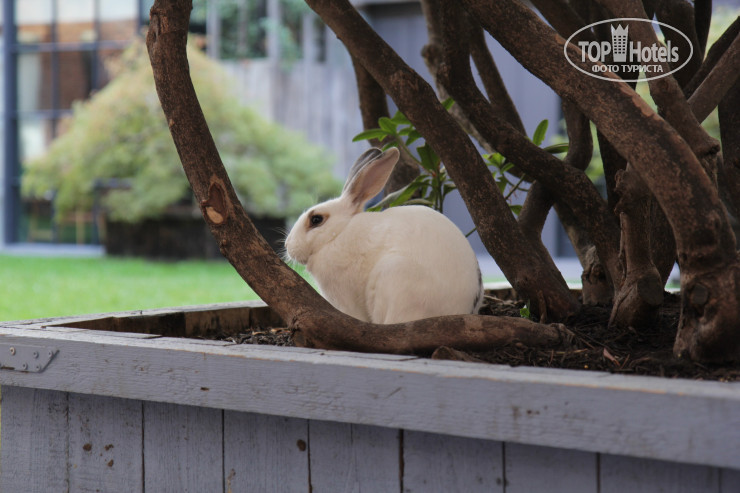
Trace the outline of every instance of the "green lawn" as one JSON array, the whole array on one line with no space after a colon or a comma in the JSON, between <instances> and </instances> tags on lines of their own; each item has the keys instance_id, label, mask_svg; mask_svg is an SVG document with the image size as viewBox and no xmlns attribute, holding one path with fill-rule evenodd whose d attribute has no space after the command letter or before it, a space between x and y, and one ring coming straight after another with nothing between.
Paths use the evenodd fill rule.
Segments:
<instances>
[{"instance_id":1,"label":"green lawn","mask_svg":"<svg viewBox=\"0 0 740 493\"><path fill-rule=\"evenodd\" d=\"M0 255L0 321L155 308L257 299L256 295L226 261L153 262L137 259L103 258L67 258Z\"/></svg>"},{"instance_id":2,"label":"green lawn","mask_svg":"<svg viewBox=\"0 0 740 493\"><path fill-rule=\"evenodd\" d=\"M258 299L256 295L239 276L230 264L224 261L157 262L135 259L102 257L91 258L0 255L0 321L4 321L169 307ZM486 278L485 281L504 281L503 278ZM303 268L299 266L298 271L304 273Z\"/></svg>"}]
</instances>

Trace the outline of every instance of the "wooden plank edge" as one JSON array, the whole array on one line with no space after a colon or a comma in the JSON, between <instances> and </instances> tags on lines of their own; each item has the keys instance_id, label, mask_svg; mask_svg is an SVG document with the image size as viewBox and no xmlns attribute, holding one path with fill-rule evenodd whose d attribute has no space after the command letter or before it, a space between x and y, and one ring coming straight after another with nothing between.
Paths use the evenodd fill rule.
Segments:
<instances>
[{"instance_id":1,"label":"wooden plank edge","mask_svg":"<svg viewBox=\"0 0 740 493\"><path fill-rule=\"evenodd\" d=\"M534 371L469 363L422 360L313 350L242 345L213 345L172 338L141 339L116 337L89 331L59 332L5 328L0 331L0 343L56 345L60 352L42 374L0 370L0 384L23 386L305 418L358 423L481 438L712 465L740 469L740 427L736 422L740 416L740 385L711 382L676 381L657 378L601 374L563 370Z\"/></svg>"}]
</instances>

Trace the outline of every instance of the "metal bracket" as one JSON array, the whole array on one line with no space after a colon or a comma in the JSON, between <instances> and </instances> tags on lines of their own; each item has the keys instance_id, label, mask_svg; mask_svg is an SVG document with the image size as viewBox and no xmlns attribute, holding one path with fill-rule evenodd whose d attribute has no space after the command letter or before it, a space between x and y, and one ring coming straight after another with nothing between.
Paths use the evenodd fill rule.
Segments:
<instances>
[{"instance_id":1,"label":"metal bracket","mask_svg":"<svg viewBox=\"0 0 740 493\"><path fill-rule=\"evenodd\" d=\"M37 346L17 344L0 344L0 369L35 373L43 371L58 352L58 349L50 347Z\"/></svg>"}]
</instances>

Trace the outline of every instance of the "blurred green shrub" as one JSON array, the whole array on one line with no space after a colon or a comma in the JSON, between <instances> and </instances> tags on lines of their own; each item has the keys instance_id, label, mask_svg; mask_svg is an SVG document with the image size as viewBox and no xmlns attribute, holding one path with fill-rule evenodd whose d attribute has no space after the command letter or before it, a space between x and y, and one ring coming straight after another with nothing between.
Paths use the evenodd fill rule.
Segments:
<instances>
[{"instance_id":1,"label":"blurred green shrub","mask_svg":"<svg viewBox=\"0 0 740 493\"><path fill-rule=\"evenodd\" d=\"M52 193L57 214L92 209L96 184L116 179L125 183L127 187L111 189L103 198L102 204L112 219L131 222L160 217L171 205L193 200L156 93L150 64L143 40L138 40L109 68L115 75L111 82L88 100L75 105L61 136L55 140L45 154L24 164L22 192L26 198L47 197ZM218 65L194 47L188 47L188 55L192 79L207 121L240 200L250 214L277 218L297 216L306 208L341 191L341 185L332 174L330 157L320 148L310 144L300 135L268 121L236 99L227 76Z\"/></svg>"}]
</instances>

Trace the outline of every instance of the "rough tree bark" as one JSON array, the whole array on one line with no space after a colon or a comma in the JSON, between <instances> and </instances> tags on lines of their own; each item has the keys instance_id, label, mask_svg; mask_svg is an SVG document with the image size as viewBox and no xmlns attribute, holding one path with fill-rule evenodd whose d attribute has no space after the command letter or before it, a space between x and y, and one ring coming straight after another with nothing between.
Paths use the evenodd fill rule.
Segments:
<instances>
[{"instance_id":1,"label":"rough tree bark","mask_svg":"<svg viewBox=\"0 0 740 493\"><path fill-rule=\"evenodd\" d=\"M555 209L576 252L582 267L582 302L587 305L606 305L612 302L615 289L614 283L621 284L620 278L612 279L607 268L602 263L595 247L588 236L587 230L583 227L581 218L563 203L554 203ZM594 22L592 5L581 2L568 2L564 0L536 0L532 2L537 9L562 37L567 38L587 24ZM563 108L571 150L575 147L576 153L570 152L565 161L584 171L591 159L593 145L589 122L571 102L563 101ZM624 167L624 161L598 133L597 135L602 145L602 160L607 188L607 211L613 211L616 204L613 191L614 187L613 179L616 168ZM595 33L587 29L582 31L574 38L574 42L585 41L596 41ZM615 266L611 263L612 275Z\"/></svg>"},{"instance_id":2,"label":"rough tree bark","mask_svg":"<svg viewBox=\"0 0 740 493\"><path fill-rule=\"evenodd\" d=\"M671 75L648 81L651 94L657 106L660 114L679 134L689 145L700 162L704 167L709 177L716 180L716 157L719 150L719 143L707 134L692 111L677 80ZM641 2L637 0L596 0L616 17L635 18L648 18ZM658 43L657 35L650 25L644 22L628 21L631 38L645 46L653 45ZM667 62L662 62L664 73L668 73L670 68Z\"/></svg>"},{"instance_id":3,"label":"rough tree bark","mask_svg":"<svg viewBox=\"0 0 740 493\"><path fill-rule=\"evenodd\" d=\"M737 328L740 312L740 266L735 249L735 240L715 186L695 156L709 155L717 150L695 128L696 119L679 122L682 135L665 120L656 115L634 91L615 77L615 81L609 83L574 72L563 56L564 40L532 12L514 1L462 0L466 6L501 44L530 71L553 88L561 97L574 101L585 115L589 117L622 155L630 157L630 162L659 202L675 234L681 277L683 303L679 330L674 351L677 355L699 359L720 361L740 358L740 332ZM688 105L682 96L683 104L671 100L667 95L675 93L669 80L657 85L657 91L665 104L668 122L673 121ZM566 48L575 62L590 72L590 62L580 62L580 50L571 45ZM694 138L695 147L681 137L685 134ZM614 113L622 115L618 122L613 118Z\"/></svg>"},{"instance_id":4,"label":"rough tree bark","mask_svg":"<svg viewBox=\"0 0 740 493\"><path fill-rule=\"evenodd\" d=\"M192 4L191 0L156 0L150 12L150 25L146 42L152 64L157 91L184 169L210 230L219 243L222 252L242 277L290 326L295 341L300 345L333 349L396 353L429 353L441 346L460 348L486 348L518 341L528 345L552 346L562 344L569 334L563 326L538 324L525 319L468 315L440 317L401 324L379 325L362 322L337 311L276 255L257 231L238 200L211 136L190 79L186 52L187 32Z\"/></svg>"},{"instance_id":5,"label":"rough tree bark","mask_svg":"<svg viewBox=\"0 0 740 493\"><path fill-rule=\"evenodd\" d=\"M740 35L737 35L734 40L721 56L712 69L701 82L687 101L698 121L703 121L719 103L723 96L734 84L740 77Z\"/></svg>"},{"instance_id":6,"label":"rough tree bark","mask_svg":"<svg viewBox=\"0 0 740 493\"><path fill-rule=\"evenodd\" d=\"M559 273L555 270L531 248L525 239L478 151L465 133L439 102L432 88L397 55L372 29L347 0L307 0L307 4L315 11L343 42L352 56L359 60L440 156L466 204L484 244L519 294L531 301L532 311L541 316L547 314L549 320L561 320L575 312L580 307Z\"/></svg>"},{"instance_id":7,"label":"rough tree bark","mask_svg":"<svg viewBox=\"0 0 740 493\"><path fill-rule=\"evenodd\" d=\"M723 146L723 154L724 164L721 164L719 171L721 177L718 182L725 203L730 209L735 218L740 217L740 172L738 172L737 156L738 128L739 130L738 120L740 116L735 109L739 107L740 100L737 95L740 90L740 80L736 82L723 97L718 107L721 135ZM686 89L686 94L693 97L693 93L709 76L714 70L719 60L723 58L732 43L736 43L740 33L740 18L737 18L732 24L711 47L703 64Z\"/></svg>"},{"instance_id":8,"label":"rough tree bark","mask_svg":"<svg viewBox=\"0 0 740 493\"><path fill-rule=\"evenodd\" d=\"M380 118L390 116L385 92L359 62L352 59L358 90L360 108L364 129L376 128ZM404 187L419 175L419 167L405 151L401 150L399 161L395 167L384 189L385 193L391 193ZM371 144L375 147L381 147L387 142L376 139L372 139Z\"/></svg>"},{"instance_id":9,"label":"rough tree bark","mask_svg":"<svg viewBox=\"0 0 740 493\"><path fill-rule=\"evenodd\" d=\"M534 144L525 136L498 116L475 84L465 51L454 39L456 30L461 29L461 20L457 4L438 2L438 15L444 17L445 42L436 49L443 53L444 64L437 76L485 139L518 166L520 170L542 183L555 198L568 206L581 218L610 273L617 273L617 251L615 247L619 231L611 213L607 210L596 189L583 173L559 160Z\"/></svg>"},{"instance_id":10,"label":"rough tree bark","mask_svg":"<svg viewBox=\"0 0 740 493\"><path fill-rule=\"evenodd\" d=\"M663 0L658 2L655 14L658 20L676 28L688 37L693 48L689 62L686 66L676 72L674 76L680 87L685 87L702 64L703 52L696 28L695 9L691 4L684 0ZM689 46L680 39L680 35L675 31L668 29L662 34L675 46L679 49L679 60L686 60L689 56L688 50Z\"/></svg>"},{"instance_id":11,"label":"rough tree bark","mask_svg":"<svg viewBox=\"0 0 740 493\"><path fill-rule=\"evenodd\" d=\"M650 242L622 242L622 263L616 247L621 231L633 235L646 227L639 221L648 216L647 200L629 201L628 196L654 196L674 234L682 278L682 310L674 353L702 361L740 359L740 261L735 251L735 241L714 180L719 146L700 128L698 116L722 97L720 119L733 124L738 91L735 51L729 50L735 37L730 37L721 53L698 68L713 77L693 78L683 86L687 94L697 94L691 105L672 76L650 84L662 117L654 113L634 91L615 76L613 82L600 81L573 70L563 56L563 49L587 72L592 62L580 62L580 52L539 19L532 11L512 0L462 0L461 5L523 65L587 117L629 163L617 189L625 199L619 206L622 229L581 171L557 159L544 157L542 150L528 143L510 114L503 118L490 114L491 105L471 82L469 56L482 65L488 63L477 36L465 36L465 45L453 42L458 3L443 6L442 42L431 48L440 61L437 78L461 106L465 117L488 143L520 166L579 219L596 247L612 281L621 287L617 305L632 304L630 293L639 293L643 273L654 269L632 261L649 259ZM160 98L185 169L206 219L227 258L256 292L289 322L299 343L330 348L393 352L429 352L439 346L484 347L517 339L527 344L555 344L563 338L562 327L475 316L445 317L389 326L367 325L336 311L275 256L257 234L235 196L217 154L188 78L185 43L189 3L185 0L158 0L152 10L152 24L147 40ZM483 241L516 289L536 304L535 309L552 320L565 317L579 307L559 275L526 238L496 188L487 169L468 136L439 103L433 90L380 39L347 0L306 0L346 45L353 57L411 121L441 157L467 205ZM551 9L549 14L564 31L591 16L584 3L573 2L573 9L560 14ZM602 8L617 16L646 16L641 3L599 0ZM696 2L694 23L696 44L706 44L707 2ZM629 32L645 43L653 41L656 34L637 23ZM725 167L729 176L737 165L736 152ZM727 141L738 142L736 132Z\"/></svg>"},{"instance_id":12,"label":"rough tree bark","mask_svg":"<svg viewBox=\"0 0 740 493\"><path fill-rule=\"evenodd\" d=\"M436 63L428 63L431 73L446 93L452 95L466 116L466 121L473 125L477 139L483 138L510 159L519 170L540 178L532 183L519 217L519 223L525 237L542 258L552 261L541 239L542 228L552 205L579 251L579 259L591 261L598 259L597 255L584 255L589 246L586 229L594 232L601 248L613 243L598 231L604 230L616 236L616 225L604 228L597 226L608 213L592 186L585 184L582 175L559 173L558 177L542 181L542 172L531 171L533 166L543 169L559 169L559 164L554 157L538 149L528 141L521 121L506 91L474 17L465 15L458 4L436 0L424 0L421 5L427 20L429 42L424 51L426 59L433 59ZM575 107L566 102L564 106L571 147L563 163L582 171L588 166L593 151L589 123ZM588 303L608 303L612 297L611 280L604 269L591 263L584 265L588 271L583 291L583 300ZM488 100L482 95L474 81L467 54L468 50L473 54L472 58L483 75L482 80L488 96ZM550 9L556 23L573 26L559 9ZM604 253L610 267L616 267L615 251L605 248ZM579 217L583 218L590 228L582 228ZM568 204L572 204L581 215L574 214ZM585 196L579 203L573 198L580 195ZM513 149L513 142L519 143L516 147L528 151ZM583 207L585 202L591 203L592 207Z\"/></svg>"},{"instance_id":13,"label":"rough tree bark","mask_svg":"<svg viewBox=\"0 0 740 493\"><path fill-rule=\"evenodd\" d=\"M652 326L657 320L663 300L663 290L664 282L651 257L651 235L645 233L650 230L651 210L651 194L638 174L629 166L617 174L616 192L621 196L615 210L619 213L622 232L620 251L620 259L624 276L621 281L620 289L616 291L610 323L625 327L644 328Z\"/></svg>"}]
</instances>

